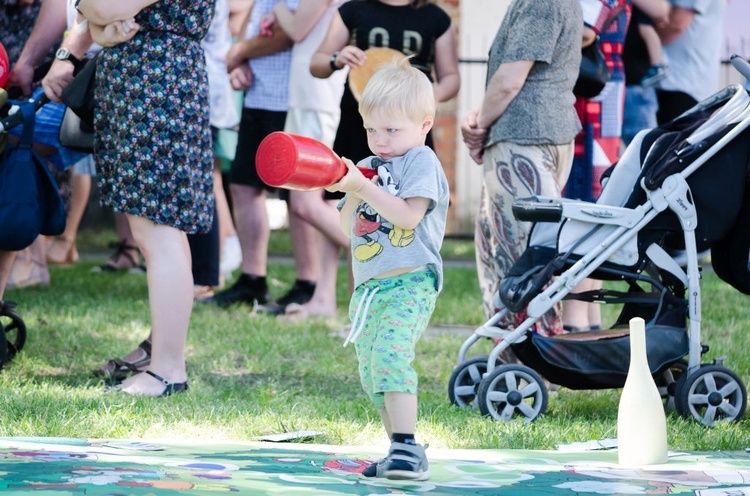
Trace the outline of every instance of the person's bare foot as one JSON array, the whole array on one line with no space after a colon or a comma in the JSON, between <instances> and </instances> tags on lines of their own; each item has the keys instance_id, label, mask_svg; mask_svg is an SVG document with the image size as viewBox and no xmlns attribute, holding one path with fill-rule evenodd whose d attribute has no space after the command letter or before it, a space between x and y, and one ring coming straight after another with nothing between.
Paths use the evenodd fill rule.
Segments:
<instances>
[{"instance_id":1,"label":"person's bare foot","mask_svg":"<svg viewBox=\"0 0 750 496\"><path fill-rule=\"evenodd\" d=\"M118 377L124 377L130 374L143 371L150 365L151 351L150 341L147 339L139 344L137 348L121 358L111 359L105 364L98 368L95 372L96 375Z\"/></svg>"},{"instance_id":2,"label":"person's bare foot","mask_svg":"<svg viewBox=\"0 0 750 496\"><path fill-rule=\"evenodd\" d=\"M285 312L277 317L277 319L284 321L294 322L303 320L309 317L334 317L337 315L336 308L326 308L311 301L304 304L291 303L285 307Z\"/></svg>"},{"instance_id":3,"label":"person's bare foot","mask_svg":"<svg viewBox=\"0 0 750 496\"><path fill-rule=\"evenodd\" d=\"M115 388L117 390L133 396L146 396L155 397L166 396L187 390L187 381L185 372L179 374L181 378L175 379L165 379L168 383L162 382L162 377L167 377L146 371L128 378Z\"/></svg>"},{"instance_id":4,"label":"person's bare foot","mask_svg":"<svg viewBox=\"0 0 750 496\"><path fill-rule=\"evenodd\" d=\"M214 296L214 289L212 286L208 286L194 285L194 300L200 300L212 297Z\"/></svg>"},{"instance_id":5,"label":"person's bare foot","mask_svg":"<svg viewBox=\"0 0 750 496\"><path fill-rule=\"evenodd\" d=\"M139 265L140 259L138 247L128 244L125 240L121 241L116 250L110 257L107 262L95 268L97 272L106 272L135 271L144 272L146 267Z\"/></svg>"},{"instance_id":6,"label":"person's bare foot","mask_svg":"<svg viewBox=\"0 0 750 496\"><path fill-rule=\"evenodd\" d=\"M48 263L61 265L74 264L78 261L79 255L73 238L62 236L58 236L50 239L48 241L46 249L46 258Z\"/></svg>"}]
</instances>

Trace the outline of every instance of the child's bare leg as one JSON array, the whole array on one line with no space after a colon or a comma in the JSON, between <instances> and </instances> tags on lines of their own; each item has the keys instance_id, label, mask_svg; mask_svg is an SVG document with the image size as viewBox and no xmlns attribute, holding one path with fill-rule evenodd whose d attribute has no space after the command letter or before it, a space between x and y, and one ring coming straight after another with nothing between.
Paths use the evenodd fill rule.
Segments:
<instances>
[{"instance_id":1,"label":"child's bare leg","mask_svg":"<svg viewBox=\"0 0 750 496\"><path fill-rule=\"evenodd\" d=\"M386 431L389 440L390 440L393 432L392 431L389 415L385 403L380 407L379 411L383 425Z\"/></svg>"},{"instance_id":2,"label":"child's bare leg","mask_svg":"<svg viewBox=\"0 0 750 496\"><path fill-rule=\"evenodd\" d=\"M396 434L414 434L416 425L418 405L417 395L403 392L384 392L385 402L385 407L390 424L391 429L389 436Z\"/></svg>"},{"instance_id":3,"label":"child's bare leg","mask_svg":"<svg viewBox=\"0 0 750 496\"><path fill-rule=\"evenodd\" d=\"M650 65L663 65L664 61L661 41L657 32L652 25L640 24L638 26L639 33L645 44L649 57Z\"/></svg>"},{"instance_id":4,"label":"child's bare leg","mask_svg":"<svg viewBox=\"0 0 750 496\"><path fill-rule=\"evenodd\" d=\"M383 475L388 479L403 480L426 480L429 476L428 462L425 453L425 446L418 444L414 436L416 425L418 405L417 395L403 392L385 392L385 405L391 430L391 445L388 456L382 470Z\"/></svg>"}]
</instances>

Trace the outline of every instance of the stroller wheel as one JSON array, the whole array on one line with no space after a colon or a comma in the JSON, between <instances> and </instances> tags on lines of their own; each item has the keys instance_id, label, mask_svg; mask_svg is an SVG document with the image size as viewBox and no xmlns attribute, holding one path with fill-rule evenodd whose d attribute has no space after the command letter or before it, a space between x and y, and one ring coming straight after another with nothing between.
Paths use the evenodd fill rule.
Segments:
<instances>
[{"instance_id":1,"label":"stroller wheel","mask_svg":"<svg viewBox=\"0 0 750 496\"><path fill-rule=\"evenodd\" d=\"M688 365L686 359L681 359L674 363L666 370L661 374L654 377L656 385L664 403L664 407L666 412L672 411L676 409L676 401L675 399L677 387L677 381L684 375Z\"/></svg>"},{"instance_id":2,"label":"stroller wheel","mask_svg":"<svg viewBox=\"0 0 750 496\"><path fill-rule=\"evenodd\" d=\"M681 379L675 396L677 411L685 416L690 416L705 426L710 427L718 421L739 421L744 415L747 404L747 392L742 380L732 371L722 366L714 365L702 365L698 370Z\"/></svg>"},{"instance_id":3,"label":"stroller wheel","mask_svg":"<svg viewBox=\"0 0 750 496\"><path fill-rule=\"evenodd\" d=\"M530 368L519 364L506 364L497 367L481 381L478 391L478 400L480 411L496 420L511 420L515 414L522 417L525 423L532 422L546 411L548 400L546 387L540 375Z\"/></svg>"},{"instance_id":4,"label":"stroller wheel","mask_svg":"<svg viewBox=\"0 0 750 496\"><path fill-rule=\"evenodd\" d=\"M460 407L465 407L470 406L474 409L478 408L477 391L480 383L487 370L489 355L482 355L470 358L455 367L450 377L448 387L448 395L451 403Z\"/></svg>"},{"instance_id":5,"label":"stroller wheel","mask_svg":"<svg viewBox=\"0 0 750 496\"><path fill-rule=\"evenodd\" d=\"M6 349L0 351L0 369L4 363L9 362L24 346L26 339L26 327L22 318L12 309L16 305L11 302L0 302L0 332L4 332L0 339L0 344L4 344Z\"/></svg>"}]
</instances>

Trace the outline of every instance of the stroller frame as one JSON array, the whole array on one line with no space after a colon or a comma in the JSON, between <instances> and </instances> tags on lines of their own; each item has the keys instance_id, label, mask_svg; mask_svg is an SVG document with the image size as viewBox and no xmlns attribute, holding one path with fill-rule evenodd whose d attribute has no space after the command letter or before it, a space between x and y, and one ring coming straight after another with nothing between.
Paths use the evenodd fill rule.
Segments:
<instances>
[{"instance_id":1,"label":"stroller frame","mask_svg":"<svg viewBox=\"0 0 750 496\"><path fill-rule=\"evenodd\" d=\"M750 126L750 96L740 85L731 85L700 103L681 117L721 101L731 95L726 105L715 111L687 140L692 146L732 122L735 126L680 172L669 175L655 189L646 188L643 178L639 185L647 195L644 203L632 208L558 198L537 197L514 201L514 213L519 220L542 222L569 219L597 226L612 226L611 232L554 279L547 287L531 299L526 307L527 318L513 330L497 326L510 311L500 302L498 312L472 333L459 349L458 360L449 384L449 397L454 404L478 407L483 413L497 419L509 420L518 414L528 423L546 411L547 397L545 382L534 369L519 364L504 364L501 357L508 348L529 338L532 327L542 315L563 299L581 282L606 262L615 253L631 241L662 212L668 210L674 213L682 228L687 260L686 271L656 243L649 245L644 255L660 269L674 276L687 289L688 361L681 360L662 372L661 392L667 401L667 407L675 406L680 414L692 417L708 427L718 420L739 420L745 412L747 401L746 387L735 373L723 367L723 359L716 359L712 365L701 365L701 315L700 272L696 241L698 214L686 179ZM482 338L489 338L497 343L489 355L467 359L470 348ZM732 63L750 80L750 68L742 65L743 59ZM631 146L639 146L650 130L644 130L637 135Z\"/></svg>"}]
</instances>

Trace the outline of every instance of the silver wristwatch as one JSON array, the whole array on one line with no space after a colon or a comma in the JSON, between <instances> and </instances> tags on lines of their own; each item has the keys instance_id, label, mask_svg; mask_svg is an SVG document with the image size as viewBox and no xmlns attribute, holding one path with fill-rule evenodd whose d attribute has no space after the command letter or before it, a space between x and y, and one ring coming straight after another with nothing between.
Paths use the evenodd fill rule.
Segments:
<instances>
[{"instance_id":1,"label":"silver wristwatch","mask_svg":"<svg viewBox=\"0 0 750 496\"><path fill-rule=\"evenodd\" d=\"M60 47L55 54L56 59L61 60L66 60L72 62L76 66L81 62L77 57L73 56L67 48Z\"/></svg>"}]
</instances>

